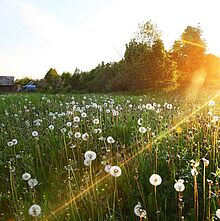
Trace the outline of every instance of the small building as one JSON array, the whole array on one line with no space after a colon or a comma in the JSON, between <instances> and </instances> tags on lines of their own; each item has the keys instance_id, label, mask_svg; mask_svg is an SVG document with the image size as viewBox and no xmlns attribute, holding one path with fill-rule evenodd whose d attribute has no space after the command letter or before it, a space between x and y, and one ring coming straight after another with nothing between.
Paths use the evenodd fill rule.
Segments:
<instances>
[{"instance_id":1,"label":"small building","mask_svg":"<svg viewBox=\"0 0 220 221\"><path fill-rule=\"evenodd\" d=\"M0 92L7 92L14 91L14 77L12 76L0 76Z\"/></svg>"}]
</instances>

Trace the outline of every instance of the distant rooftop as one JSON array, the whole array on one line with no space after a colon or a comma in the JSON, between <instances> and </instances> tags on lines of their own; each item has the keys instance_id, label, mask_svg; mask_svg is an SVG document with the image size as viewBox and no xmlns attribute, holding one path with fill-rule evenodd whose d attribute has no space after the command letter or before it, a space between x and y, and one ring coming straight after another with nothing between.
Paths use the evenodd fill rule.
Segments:
<instances>
[{"instance_id":1,"label":"distant rooftop","mask_svg":"<svg viewBox=\"0 0 220 221\"><path fill-rule=\"evenodd\" d=\"M9 86L14 84L14 76L0 76L0 86Z\"/></svg>"}]
</instances>

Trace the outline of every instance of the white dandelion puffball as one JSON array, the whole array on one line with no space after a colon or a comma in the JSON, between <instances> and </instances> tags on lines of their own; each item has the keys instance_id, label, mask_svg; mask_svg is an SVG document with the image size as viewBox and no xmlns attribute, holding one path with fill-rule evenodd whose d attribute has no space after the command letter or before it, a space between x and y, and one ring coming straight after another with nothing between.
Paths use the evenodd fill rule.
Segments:
<instances>
[{"instance_id":1,"label":"white dandelion puffball","mask_svg":"<svg viewBox=\"0 0 220 221\"><path fill-rule=\"evenodd\" d=\"M153 108L153 106L149 103L148 102L145 106L146 109L148 110L152 110Z\"/></svg>"},{"instance_id":2,"label":"white dandelion puffball","mask_svg":"<svg viewBox=\"0 0 220 221\"><path fill-rule=\"evenodd\" d=\"M35 179L29 179L28 181L28 185L32 188L36 186L38 183L39 182Z\"/></svg>"},{"instance_id":3,"label":"white dandelion puffball","mask_svg":"<svg viewBox=\"0 0 220 221\"><path fill-rule=\"evenodd\" d=\"M93 122L93 124L99 124L99 119L94 119Z\"/></svg>"},{"instance_id":4,"label":"white dandelion puffball","mask_svg":"<svg viewBox=\"0 0 220 221\"><path fill-rule=\"evenodd\" d=\"M172 104L167 104L166 108L167 106L167 109L172 109L173 105L172 107Z\"/></svg>"},{"instance_id":5,"label":"white dandelion puffball","mask_svg":"<svg viewBox=\"0 0 220 221\"><path fill-rule=\"evenodd\" d=\"M115 140L110 136L107 137L107 141L110 145L111 144L115 143Z\"/></svg>"},{"instance_id":6,"label":"white dandelion puffball","mask_svg":"<svg viewBox=\"0 0 220 221\"><path fill-rule=\"evenodd\" d=\"M178 180L174 185L175 190L178 192L183 192L185 190L185 186L182 181L183 180Z\"/></svg>"},{"instance_id":7,"label":"white dandelion puffball","mask_svg":"<svg viewBox=\"0 0 220 221\"><path fill-rule=\"evenodd\" d=\"M119 177L121 175L122 171L120 167L116 166L112 166L110 169L110 171L109 171L111 175L115 177Z\"/></svg>"},{"instance_id":8,"label":"white dandelion puffball","mask_svg":"<svg viewBox=\"0 0 220 221\"><path fill-rule=\"evenodd\" d=\"M26 181L30 179L31 177L31 175L30 174L26 172L26 174L25 172L22 176L22 179Z\"/></svg>"},{"instance_id":9,"label":"white dandelion puffball","mask_svg":"<svg viewBox=\"0 0 220 221\"><path fill-rule=\"evenodd\" d=\"M106 165L104 169L107 173L109 173L112 166L110 165Z\"/></svg>"},{"instance_id":10,"label":"white dandelion puffball","mask_svg":"<svg viewBox=\"0 0 220 221\"><path fill-rule=\"evenodd\" d=\"M211 100L211 102L210 100L208 105L210 106L214 106L215 105L215 101Z\"/></svg>"},{"instance_id":11,"label":"white dandelion puffball","mask_svg":"<svg viewBox=\"0 0 220 221\"><path fill-rule=\"evenodd\" d=\"M79 123L80 122L80 118L77 116L76 115L73 119L74 122Z\"/></svg>"},{"instance_id":12,"label":"white dandelion puffball","mask_svg":"<svg viewBox=\"0 0 220 221\"><path fill-rule=\"evenodd\" d=\"M97 155L96 154L94 151L86 151L84 155L85 159L88 160L92 161L95 160Z\"/></svg>"},{"instance_id":13,"label":"white dandelion puffball","mask_svg":"<svg viewBox=\"0 0 220 221\"><path fill-rule=\"evenodd\" d=\"M162 179L160 175L156 174L152 174L150 178L149 177L149 181L152 185L157 186L161 184L162 183Z\"/></svg>"},{"instance_id":14,"label":"white dandelion puffball","mask_svg":"<svg viewBox=\"0 0 220 221\"><path fill-rule=\"evenodd\" d=\"M17 139L13 139L12 141L13 145L17 145L18 143Z\"/></svg>"},{"instance_id":15,"label":"white dandelion puffball","mask_svg":"<svg viewBox=\"0 0 220 221\"><path fill-rule=\"evenodd\" d=\"M138 204L134 207L134 211L135 215L136 215L142 218L146 218L147 213L146 212L145 210L141 208L141 204L139 201Z\"/></svg>"},{"instance_id":16,"label":"white dandelion puffball","mask_svg":"<svg viewBox=\"0 0 220 221\"><path fill-rule=\"evenodd\" d=\"M38 136L38 132L37 131L33 131L32 134L33 137L37 137Z\"/></svg>"},{"instance_id":17,"label":"white dandelion puffball","mask_svg":"<svg viewBox=\"0 0 220 221\"><path fill-rule=\"evenodd\" d=\"M82 138L84 141L88 140L89 136L88 133L84 133L83 135L82 133Z\"/></svg>"},{"instance_id":18,"label":"white dandelion puffball","mask_svg":"<svg viewBox=\"0 0 220 221\"><path fill-rule=\"evenodd\" d=\"M88 115L84 112L82 112L81 115L82 118L86 118L87 116Z\"/></svg>"},{"instance_id":19,"label":"white dandelion puffball","mask_svg":"<svg viewBox=\"0 0 220 221\"><path fill-rule=\"evenodd\" d=\"M84 161L84 165L87 166L89 166L91 164L91 160L85 159Z\"/></svg>"},{"instance_id":20,"label":"white dandelion puffball","mask_svg":"<svg viewBox=\"0 0 220 221\"><path fill-rule=\"evenodd\" d=\"M10 141L6 144L10 147L13 146L13 143L14 142Z\"/></svg>"},{"instance_id":21,"label":"white dandelion puffball","mask_svg":"<svg viewBox=\"0 0 220 221\"><path fill-rule=\"evenodd\" d=\"M72 126L72 122L67 122L66 125L67 127L71 127Z\"/></svg>"},{"instance_id":22,"label":"white dandelion puffball","mask_svg":"<svg viewBox=\"0 0 220 221\"><path fill-rule=\"evenodd\" d=\"M75 138L77 139L81 137L81 133L80 132L76 132L74 135Z\"/></svg>"},{"instance_id":23,"label":"white dandelion puffball","mask_svg":"<svg viewBox=\"0 0 220 221\"><path fill-rule=\"evenodd\" d=\"M49 125L48 129L49 128L51 130L55 129L54 128L54 125Z\"/></svg>"},{"instance_id":24,"label":"white dandelion puffball","mask_svg":"<svg viewBox=\"0 0 220 221\"><path fill-rule=\"evenodd\" d=\"M191 172L192 176L197 176L198 174L198 170L197 172L196 168L192 168L194 169L191 169Z\"/></svg>"},{"instance_id":25,"label":"white dandelion puffball","mask_svg":"<svg viewBox=\"0 0 220 221\"><path fill-rule=\"evenodd\" d=\"M205 166L208 166L209 164L209 160L205 158L202 158L202 160Z\"/></svg>"},{"instance_id":26,"label":"white dandelion puffball","mask_svg":"<svg viewBox=\"0 0 220 221\"><path fill-rule=\"evenodd\" d=\"M144 119L140 118L138 120L138 125L141 126L143 122L143 120Z\"/></svg>"},{"instance_id":27,"label":"white dandelion puffball","mask_svg":"<svg viewBox=\"0 0 220 221\"><path fill-rule=\"evenodd\" d=\"M140 127L139 130L139 132L143 134L147 132L147 129L144 127Z\"/></svg>"},{"instance_id":28,"label":"white dandelion puffball","mask_svg":"<svg viewBox=\"0 0 220 221\"><path fill-rule=\"evenodd\" d=\"M219 220L220 218L220 209L217 209L216 214L216 216Z\"/></svg>"},{"instance_id":29,"label":"white dandelion puffball","mask_svg":"<svg viewBox=\"0 0 220 221\"><path fill-rule=\"evenodd\" d=\"M41 213L41 207L39 205L35 204L31 206L28 211L29 215L30 215L35 217L40 215Z\"/></svg>"}]
</instances>

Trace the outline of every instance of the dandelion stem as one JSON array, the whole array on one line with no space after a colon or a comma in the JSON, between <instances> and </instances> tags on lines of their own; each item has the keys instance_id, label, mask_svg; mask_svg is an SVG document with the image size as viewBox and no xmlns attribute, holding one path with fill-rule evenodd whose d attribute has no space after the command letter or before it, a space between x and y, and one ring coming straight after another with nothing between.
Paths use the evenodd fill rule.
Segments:
<instances>
[{"instance_id":1,"label":"dandelion stem","mask_svg":"<svg viewBox=\"0 0 220 221\"><path fill-rule=\"evenodd\" d=\"M203 173L203 221L205 221L206 217L205 219L206 213L206 192L205 183L206 185L205 171L206 166L204 162L204 166L203 170L204 168Z\"/></svg>"},{"instance_id":2,"label":"dandelion stem","mask_svg":"<svg viewBox=\"0 0 220 221\"><path fill-rule=\"evenodd\" d=\"M195 174L194 179L194 215L195 221L198 221L198 195L197 182L197 178Z\"/></svg>"},{"instance_id":3,"label":"dandelion stem","mask_svg":"<svg viewBox=\"0 0 220 221\"><path fill-rule=\"evenodd\" d=\"M115 219L115 208L116 194L117 185L116 180L116 176L114 179L114 191L113 204L113 216Z\"/></svg>"},{"instance_id":4,"label":"dandelion stem","mask_svg":"<svg viewBox=\"0 0 220 221\"><path fill-rule=\"evenodd\" d=\"M156 191L156 185L154 185L154 189L155 201L156 211L157 217L157 221L159 221L159 220L158 211L159 213L158 208L157 198Z\"/></svg>"}]
</instances>

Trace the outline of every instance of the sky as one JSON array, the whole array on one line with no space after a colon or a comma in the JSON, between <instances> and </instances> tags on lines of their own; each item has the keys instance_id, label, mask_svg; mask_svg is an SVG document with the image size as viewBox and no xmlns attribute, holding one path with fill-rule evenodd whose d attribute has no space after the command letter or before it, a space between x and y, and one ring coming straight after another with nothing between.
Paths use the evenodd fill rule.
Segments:
<instances>
[{"instance_id":1,"label":"sky","mask_svg":"<svg viewBox=\"0 0 220 221\"><path fill-rule=\"evenodd\" d=\"M16 78L29 77L35 79L43 78L50 68L55 68L60 75L65 71L73 73L76 67L83 71L89 71L103 61L106 63L120 60L124 56L125 46L133 36L138 29L138 24L150 20L157 25L162 34L162 38L164 42L166 49L170 48L175 40L179 38L181 34L188 25L196 26L200 24L203 34L208 46L208 52L220 56L220 27L219 29L220 15L219 11L220 5L220 0L150 0L59 0L0 0L0 75L10 75Z\"/></svg>"}]
</instances>

